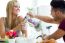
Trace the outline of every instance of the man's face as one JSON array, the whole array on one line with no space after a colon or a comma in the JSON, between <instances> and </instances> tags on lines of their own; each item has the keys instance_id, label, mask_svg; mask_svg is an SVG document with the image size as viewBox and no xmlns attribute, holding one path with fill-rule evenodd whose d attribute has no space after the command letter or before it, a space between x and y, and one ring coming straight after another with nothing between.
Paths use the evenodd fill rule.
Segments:
<instances>
[{"instance_id":1,"label":"man's face","mask_svg":"<svg viewBox=\"0 0 65 43\"><path fill-rule=\"evenodd\" d=\"M57 18L63 17L61 16L63 15L62 12L57 9L52 9L51 12L52 17Z\"/></svg>"}]
</instances>

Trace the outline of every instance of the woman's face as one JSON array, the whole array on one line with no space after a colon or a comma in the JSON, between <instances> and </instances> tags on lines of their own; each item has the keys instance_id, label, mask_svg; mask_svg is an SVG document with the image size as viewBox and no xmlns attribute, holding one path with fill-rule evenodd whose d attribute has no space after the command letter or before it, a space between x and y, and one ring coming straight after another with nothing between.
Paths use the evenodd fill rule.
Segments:
<instances>
[{"instance_id":1,"label":"woman's face","mask_svg":"<svg viewBox=\"0 0 65 43\"><path fill-rule=\"evenodd\" d=\"M20 8L19 3L15 3L13 7L13 12L12 10L13 14L17 15L20 11Z\"/></svg>"}]
</instances>

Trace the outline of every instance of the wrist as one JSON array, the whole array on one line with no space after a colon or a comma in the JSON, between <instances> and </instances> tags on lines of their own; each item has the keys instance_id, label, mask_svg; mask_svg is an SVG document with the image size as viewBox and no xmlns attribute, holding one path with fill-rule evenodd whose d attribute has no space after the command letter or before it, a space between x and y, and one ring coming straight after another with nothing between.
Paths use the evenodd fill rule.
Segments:
<instances>
[{"instance_id":1,"label":"wrist","mask_svg":"<svg viewBox=\"0 0 65 43\"><path fill-rule=\"evenodd\" d=\"M44 40L49 40L50 38L50 37L46 35L41 38Z\"/></svg>"},{"instance_id":2,"label":"wrist","mask_svg":"<svg viewBox=\"0 0 65 43\"><path fill-rule=\"evenodd\" d=\"M34 18L38 18L38 15L34 15Z\"/></svg>"}]
</instances>

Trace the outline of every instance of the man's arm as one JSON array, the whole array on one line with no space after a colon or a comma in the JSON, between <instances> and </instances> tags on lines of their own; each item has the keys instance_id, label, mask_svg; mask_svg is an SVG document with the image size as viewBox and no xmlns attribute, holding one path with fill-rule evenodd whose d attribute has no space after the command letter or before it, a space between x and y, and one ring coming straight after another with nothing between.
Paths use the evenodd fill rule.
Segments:
<instances>
[{"instance_id":1,"label":"man's arm","mask_svg":"<svg viewBox=\"0 0 65 43\"><path fill-rule=\"evenodd\" d=\"M35 15L35 18L37 18L45 22L50 23L56 23L56 22L53 18L46 16Z\"/></svg>"},{"instance_id":2,"label":"man's arm","mask_svg":"<svg viewBox=\"0 0 65 43\"><path fill-rule=\"evenodd\" d=\"M56 21L52 18L47 16L35 15L31 14L33 13L27 13L27 15L31 16L29 17L37 18L45 22L50 23L56 23Z\"/></svg>"},{"instance_id":3,"label":"man's arm","mask_svg":"<svg viewBox=\"0 0 65 43\"><path fill-rule=\"evenodd\" d=\"M47 39L55 39L55 40L60 38L64 36L65 35L65 31L61 29L59 29L51 35L46 38Z\"/></svg>"}]
</instances>

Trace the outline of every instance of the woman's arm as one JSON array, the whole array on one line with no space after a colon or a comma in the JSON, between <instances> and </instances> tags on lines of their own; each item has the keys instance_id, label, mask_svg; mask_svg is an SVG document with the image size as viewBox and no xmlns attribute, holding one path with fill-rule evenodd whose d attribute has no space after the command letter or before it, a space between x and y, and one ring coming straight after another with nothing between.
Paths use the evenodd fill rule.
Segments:
<instances>
[{"instance_id":1,"label":"woman's arm","mask_svg":"<svg viewBox=\"0 0 65 43\"><path fill-rule=\"evenodd\" d=\"M19 29L17 30L21 30L22 24L24 24L23 18L21 17L17 17L18 23L18 25L12 29L16 30Z\"/></svg>"},{"instance_id":2,"label":"woman's arm","mask_svg":"<svg viewBox=\"0 0 65 43\"><path fill-rule=\"evenodd\" d=\"M13 30L17 31L15 30L20 30L24 35L25 33L25 37L27 37L27 31L25 27L25 22L23 18L19 17L18 16L19 23L15 28L14 26Z\"/></svg>"},{"instance_id":3,"label":"woman's arm","mask_svg":"<svg viewBox=\"0 0 65 43\"><path fill-rule=\"evenodd\" d=\"M14 31L19 30L21 31L23 35L25 35L26 38L27 36L27 31L25 27L25 24L23 23L18 24L15 28L13 28Z\"/></svg>"},{"instance_id":4,"label":"woman's arm","mask_svg":"<svg viewBox=\"0 0 65 43\"><path fill-rule=\"evenodd\" d=\"M0 34L1 38L5 38L5 30L4 21L1 17L0 20Z\"/></svg>"}]
</instances>

